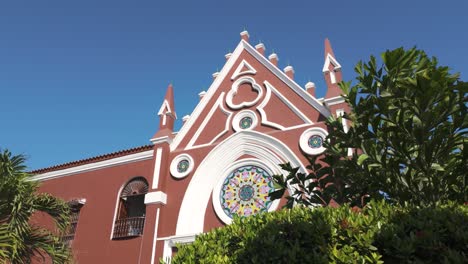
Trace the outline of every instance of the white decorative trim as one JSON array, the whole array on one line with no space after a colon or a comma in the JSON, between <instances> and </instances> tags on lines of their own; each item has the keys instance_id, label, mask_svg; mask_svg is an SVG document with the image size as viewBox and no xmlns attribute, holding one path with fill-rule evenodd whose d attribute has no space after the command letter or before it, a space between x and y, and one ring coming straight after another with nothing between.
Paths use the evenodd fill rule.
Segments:
<instances>
[{"instance_id":1,"label":"white decorative trim","mask_svg":"<svg viewBox=\"0 0 468 264\"><path fill-rule=\"evenodd\" d=\"M349 130L348 123L347 125L347 120L344 118L342 118L342 124L344 132L347 133ZM341 117L343 116L345 112L344 109L337 109L336 111L336 115L337 117ZM352 148L348 148L348 152L347 154L348 156L352 156L353 154L353 150Z\"/></svg>"},{"instance_id":2,"label":"white decorative trim","mask_svg":"<svg viewBox=\"0 0 468 264\"><path fill-rule=\"evenodd\" d=\"M331 84L335 84L336 82L336 76L334 71L330 71L329 75L330 73L330 80Z\"/></svg>"},{"instance_id":3,"label":"white decorative trim","mask_svg":"<svg viewBox=\"0 0 468 264\"><path fill-rule=\"evenodd\" d=\"M325 105L330 106L342 103L346 102L345 101L345 99L341 96L335 96L337 97L325 98L324 101Z\"/></svg>"},{"instance_id":4,"label":"white decorative trim","mask_svg":"<svg viewBox=\"0 0 468 264\"><path fill-rule=\"evenodd\" d=\"M162 136L164 137L153 138L149 140L154 144L154 145L162 143L166 143L171 144L172 142L172 138L168 136Z\"/></svg>"},{"instance_id":5,"label":"white decorative trim","mask_svg":"<svg viewBox=\"0 0 468 264\"><path fill-rule=\"evenodd\" d=\"M154 192L150 192L145 195L144 202L146 204L163 204L163 205L167 204L167 194L161 191L158 191Z\"/></svg>"},{"instance_id":6,"label":"white decorative trim","mask_svg":"<svg viewBox=\"0 0 468 264\"><path fill-rule=\"evenodd\" d=\"M170 167L170 171L172 176L179 179L186 177L193 169L194 167L194 161L192 157L188 154L184 153L175 157L172 161ZM189 165L188 169L184 172L178 172L177 167L179 162L183 160L188 160L189 164Z\"/></svg>"},{"instance_id":7,"label":"white decorative trim","mask_svg":"<svg viewBox=\"0 0 468 264\"><path fill-rule=\"evenodd\" d=\"M237 68L231 77L231 80L233 80L242 75L251 74L251 75L255 75L257 71L245 60L243 60L238 66ZM244 66L249 70L243 71L241 70L245 67Z\"/></svg>"},{"instance_id":8,"label":"white decorative trim","mask_svg":"<svg viewBox=\"0 0 468 264\"><path fill-rule=\"evenodd\" d=\"M309 104L316 109L325 117L331 116L329 110L324 107L322 103L308 93L294 81L290 79L287 75L280 70L247 42L242 39L220 72L220 75L215 79L205 95L194 110L191 116L193 117L182 128L175 138L170 147L173 152L179 145L191 128L194 125L201 115L206 106L210 101L242 52L245 50L253 56L268 69L300 96Z\"/></svg>"},{"instance_id":9,"label":"white decorative trim","mask_svg":"<svg viewBox=\"0 0 468 264\"><path fill-rule=\"evenodd\" d=\"M157 240L159 241L163 240L164 241L168 241L170 245L170 246L174 246L177 244L184 244L191 243L195 241L196 237L199 233L195 234L183 235L177 235L165 237L158 238Z\"/></svg>"},{"instance_id":10,"label":"white decorative trim","mask_svg":"<svg viewBox=\"0 0 468 264\"><path fill-rule=\"evenodd\" d=\"M334 67L334 71L341 69L341 66L335 58L329 53L328 52L322 71L325 73L330 71L329 68L330 62Z\"/></svg>"},{"instance_id":11,"label":"white decorative trim","mask_svg":"<svg viewBox=\"0 0 468 264\"><path fill-rule=\"evenodd\" d=\"M172 258L172 248L176 246L178 244L186 244L191 243L195 241L196 235L186 235L182 236L175 236L159 238L156 240L160 241L163 240L164 242L163 256L163 260L167 263L171 263L170 262Z\"/></svg>"},{"instance_id":12,"label":"white decorative trim","mask_svg":"<svg viewBox=\"0 0 468 264\"><path fill-rule=\"evenodd\" d=\"M166 125L167 115L171 115L172 116L176 119L177 119L177 116L175 112L173 112L168 101L165 99L158 112L158 115L161 116L162 114L163 118L163 124L161 125ZM167 111L166 112L164 111L167 107Z\"/></svg>"},{"instance_id":13,"label":"white decorative trim","mask_svg":"<svg viewBox=\"0 0 468 264\"><path fill-rule=\"evenodd\" d=\"M330 117L330 112L314 97L308 93L299 85L295 81L291 79L283 72L258 52L251 46L246 42L245 48L248 52L267 68L274 74L282 81L301 97L309 104L326 117Z\"/></svg>"},{"instance_id":14,"label":"white decorative trim","mask_svg":"<svg viewBox=\"0 0 468 264\"><path fill-rule=\"evenodd\" d=\"M232 124L233 128L236 132L239 131L246 130L250 130L254 129L257 125L258 123L258 119L255 113L256 112L254 112L250 110L245 110L236 114L233 119ZM240 121L245 117L249 117L252 119L252 123L250 127L245 129L241 128L240 125Z\"/></svg>"},{"instance_id":15,"label":"white decorative trim","mask_svg":"<svg viewBox=\"0 0 468 264\"><path fill-rule=\"evenodd\" d=\"M220 96L205 118L202 123L198 129L192 137L192 138L187 145L187 149L197 148L206 146L210 145L223 135L229 131L231 120L232 112L229 111L225 109L222 102L223 102L224 98L224 92L222 92ZM215 112L218 108L219 107L220 108L222 112L228 116L227 120L225 124L225 129L222 131L217 135L208 143L194 146L194 145L196 141L211 119L211 118Z\"/></svg>"},{"instance_id":16,"label":"white decorative trim","mask_svg":"<svg viewBox=\"0 0 468 264\"><path fill-rule=\"evenodd\" d=\"M212 199L213 205L216 213L219 218L226 224L231 224L232 220L224 211L221 205L220 195L219 195L226 177L227 177L236 169L243 166L257 166L261 168L267 172L270 176L275 175L283 174L282 170L276 165L273 167L271 167L262 161L258 159L243 159L235 162L229 165L225 170L226 173L221 177L219 179L213 190ZM270 212L276 210L279 204L280 199L273 201L268 211Z\"/></svg>"},{"instance_id":17,"label":"white decorative trim","mask_svg":"<svg viewBox=\"0 0 468 264\"><path fill-rule=\"evenodd\" d=\"M155 161L155 165L154 169L153 178L152 189L157 189L160 175L161 162L162 156L162 148L157 148L156 152Z\"/></svg>"},{"instance_id":18,"label":"white decorative trim","mask_svg":"<svg viewBox=\"0 0 468 264\"><path fill-rule=\"evenodd\" d=\"M300 171L305 173L306 169L294 152L286 145L274 137L254 131L241 131L232 135L212 149L210 152L200 164L194 174L186 190L183 198L178 216L176 232L177 235L196 234L203 232L204 222L206 209L210 200L211 193L219 180L227 175L227 168L241 157L245 155L250 155L262 161L266 167L276 172L282 172L279 164L289 161L293 167L300 167Z\"/></svg>"},{"instance_id":19,"label":"white decorative trim","mask_svg":"<svg viewBox=\"0 0 468 264\"><path fill-rule=\"evenodd\" d=\"M206 91L201 91L198 95L201 100L206 94Z\"/></svg>"},{"instance_id":20,"label":"white decorative trim","mask_svg":"<svg viewBox=\"0 0 468 264\"><path fill-rule=\"evenodd\" d=\"M165 240L167 241L164 241L163 254L163 259L165 263L169 263L170 264L172 261L172 253L173 255L172 247L169 240Z\"/></svg>"},{"instance_id":21,"label":"white decorative trim","mask_svg":"<svg viewBox=\"0 0 468 264\"><path fill-rule=\"evenodd\" d=\"M263 90L260 85L257 84L255 80L251 77L242 77L234 82L232 85L231 89L228 93L226 97L226 102L229 107L233 109L239 109L245 107L253 106L254 105L259 101L263 94ZM234 104L233 101L234 96L236 95L240 86L240 85L244 84L245 83L251 84L253 89L257 91L258 93L257 97L252 101L248 102L243 102L239 104Z\"/></svg>"},{"instance_id":22,"label":"white decorative trim","mask_svg":"<svg viewBox=\"0 0 468 264\"><path fill-rule=\"evenodd\" d=\"M78 204L84 205L85 204L86 204L87 199L85 198L80 198L75 200L79 203Z\"/></svg>"},{"instance_id":23,"label":"white decorative trim","mask_svg":"<svg viewBox=\"0 0 468 264\"><path fill-rule=\"evenodd\" d=\"M347 133L349 129L347 125L347 120L344 118L342 118L342 124L344 132ZM344 109L337 109L336 112L336 116L339 117L343 117L344 115Z\"/></svg>"},{"instance_id":24,"label":"white decorative trim","mask_svg":"<svg viewBox=\"0 0 468 264\"><path fill-rule=\"evenodd\" d=\"M164 109L165 111L166 107L168 112L172 112L172 111L169 104L167 100L165 99L158 112L158 115L163 115L165 114Z\"/></svg>"},{"instance_id":25,"label":"white decorative trim","mask_svg":"<svg viewBox=\"0 0 468 264\"><path fill-rule=\"evenodd\" d=\"M308 129L304 131L300 137L299 143L302 150L306 153L310 155L317 155L323 153L324 150L325 152L325 147L321 146L320 148L311 148L308 143L309 138L312 136L316 135L320 136L325 141L328 134L326 130L322 128L318 127L314 127Z\"/></svg>"},{"instance_id":26,"label":"white decorative trim","mask_svg":"<svg viewBox=\"0 0 468 264\"><path fill-rule=\"evenodd\" d=\"M160 212L160 208L157 208L156 217L156 219L154 229L153 243L152 247L151 264L154 264L156 252L156 244L158 232L159 220Z\"/></svg>"},{"instance_id":27,"label":"white decorative trim","mask_svg":"<svg viewBox=\"0 0 468 264\"><path fill-rule=\"evenodd\" d=\"M74 167L45 173L36 175L30 178L31 180L38 181L42 181L49 180L62 177L85 172L104 168L109 167L122 165L128 163L136 162L151 159L153 156L153 150L148 150L150 151L146 151L128 155L107 160L78 166Z\"/></svg>"},{"instance_id":28,"label":"white decorative trim","mask_svg":"<svg viewBox=\"0 0 468 264\"><path fill-rule=\"evenodd\" d=\"M266 95L264 99L261 103L257 108L261 116L261 123L268 126L276 128L282 130L289 130L307 126L314 124L307 116L303 113L292 103L284 96L272 85L268 81L264 81L266 89ZM304 124L289 127L285 127L281 125L274 122L268 121L267 113L264 109L268 103L271 97L272 90L276 96L300 118L304 121Z\"/></svg>"},{"instance_id":29,"label":"white decorative trim","mask_svg":"<svg viewBox=\"0 0 468 264\"><path fill-rule=\"evenodd\" d=\"M191 117L178 133L170 147L171 151L175 151L182 140L189 131L201 114L216 92L222 81L233 66L237 59L240 55L243 50L244 42L246 41L241 41L238 45L235 50L229 58L224 66L220 72L220 76L214 80L212 84L207 91L206 95L202 98L192 113ZM202 117L205 119L207 117Z\"/></svg>"},{"instance_id":30,"label":"white decorative trim","mask_svg":"<svg viewBox=\"0 0 468 264\"><path fill-rule=\"evenodd\" d=\"M120 195L123 189L126 185L129 182L127 181L128 182L120 186L119 191L117 193L116 203L114 209L114 216L112 222L110 233L110 240L114 239L113 238L113 231L115 226L115 222L117 218L117 216L119 205L120 199Z\"/></svg>"}]
</instances>

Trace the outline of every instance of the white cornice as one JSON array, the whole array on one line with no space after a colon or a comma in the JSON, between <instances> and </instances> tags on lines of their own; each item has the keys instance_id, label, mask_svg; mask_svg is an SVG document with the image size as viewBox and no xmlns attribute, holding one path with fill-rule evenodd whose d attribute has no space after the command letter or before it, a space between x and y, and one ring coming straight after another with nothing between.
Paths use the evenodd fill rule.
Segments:
<instances>
[{"instance_id":1,"label":"white cornice","mask_svg":"<svg viewBox=\"0 0 468 264\"><path fill-rule=\"evenodd\" d=\"M338 96L330 98L326 98L325 97L324 102L327 106L337 105L336 104L344 103L345 101L345 99L341 96Z\"/></svg>"},{"instance_id":2,"label":"white cornice","mask_svg":"<svg viewBox=\"0 0 468 264\"><path fill-rule=\"evenodd\" d=\"M166 237L157 238L158 241L169 241L169 242L171 246L175 246L177 244L182 244L191 243L195 240L196 236L196 234L190 234L188 235L178 235Z\"/></svg>"},{"instance_id":3,"label":"white cornice","mask_svg":"<svg viewBox=\"0 0 468 264\"><path fill-rule=\"evenodd\" d=\"M155 192L151 192L146 194L144 199L144 203L147 204L163 204L163 205L167 204L167 194L161 191L157 191Z\"/></svg>"},{"instance_id":4,"label":"white cornice","mask_svg":"<svg viewBox=\"0 0 468 264\"><path fill-rule=\"evenodd\" d=\"M153 150L148 150L150 151L146 151L128 155L107 160L78 166L70 168L54 171L36 175L31 178L32 180L43 181L72 175L85 172L104 168L109 167L121 165L128 163L141 161L153 158Z\"/></svg>"},{"instance_id":5,"label":"white cornice","mask_svg":"<svg viewBox=\"0 0 468 264\"><path fill-rule=\"evenodd\" d=\"M168 136L162 136L164 137L153 138L149 140L154 144L154 145L162 143L166 143L171 144L172 142L172 138Z\"/></svg>"}]
</instances>

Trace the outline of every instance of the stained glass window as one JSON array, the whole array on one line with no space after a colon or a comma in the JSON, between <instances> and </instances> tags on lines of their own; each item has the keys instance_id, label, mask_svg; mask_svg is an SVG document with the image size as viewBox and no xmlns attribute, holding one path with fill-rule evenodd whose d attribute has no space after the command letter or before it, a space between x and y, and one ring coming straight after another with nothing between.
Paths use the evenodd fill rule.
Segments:
<instances>
[{"instance_id":1,"label":"stained glass window","mask_svg":"<svg viewBox=\"0 0 468 264\"><path fill-rule=\"evenodd\" d=\"M224 181L220 194L220 200L223 211L231 218L235 215L242 216L248 216L262 212L268 211L269 208L272 202L268 196L270 192L274 190L272 177L266 171L259 167L255 166L243 166L236 169L228 175Z\"/></svg>"},{"instance_id":2,"label":"stained glass window","mask_svg":"<svg viewBox=\"0 0 468 264\"><path fill-rule=\"evenodd\" d=\"M321 148L323 144L323 138L321 136L317 135L312 135L308 140L308 144L310 148Z\"/></svg>"},{"instance_id":3,"label":"stained glass window","mask_svg":"<svg viewBox=\"0 0 468 264\"><path fill-rule=\"evenodd\" d=\"M253 121L251 117L247 116L241 119L239 123L239 127L242 129L247 129L252 126Z\"/></svg>"},{"instance_id":4,"label":"stained glass window","mask_svg":"<svg viewBox=\"0 0 468 264\"><path fill-rule=\"evenodd\" d=\"M183 173L187 171L189 167L190 164L188 160L184 159L185 160L181 160L177 165L177 170L179 173Z\"/></svg>"}]
</instances>

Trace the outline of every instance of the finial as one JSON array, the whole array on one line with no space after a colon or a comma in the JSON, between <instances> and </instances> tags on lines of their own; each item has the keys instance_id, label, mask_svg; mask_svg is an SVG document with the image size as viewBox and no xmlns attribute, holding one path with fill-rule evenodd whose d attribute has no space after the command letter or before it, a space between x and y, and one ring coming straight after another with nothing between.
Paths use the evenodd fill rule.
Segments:
<instances>
[{"instance_id":1,"label":"finial","mask_svg":"<svg viewBox=\"0 0 468 264\"><path fill-rule=\"evenodd\" d=\"M240 33L241 37L241 39L247 42L249 42L249 35L248 31L244 29L245 30Z\"/></svg>"}]
</instances>

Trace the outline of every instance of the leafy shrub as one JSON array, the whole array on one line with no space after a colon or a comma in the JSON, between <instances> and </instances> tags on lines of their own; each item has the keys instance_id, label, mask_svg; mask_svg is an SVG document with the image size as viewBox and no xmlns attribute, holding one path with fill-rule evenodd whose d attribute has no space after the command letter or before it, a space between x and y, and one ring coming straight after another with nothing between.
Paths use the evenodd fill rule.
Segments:
<instances>
[{"instance_id":1,"label":"leafy shrub","mask_svg":"<svg viewBox=\"0 0 468 264\"><path fill-rule=\"evenodd\" d=\"M275 212L261 214L246 218L236 218L231 225L198 236L192 244L180 245L171 263L323 263L464 263L467 256L468 234L468 210L466 206L449 205L423 209L412 207L393 206L383 201L379 202L372 201L362 210L344 206L337 208L326 207L314 209L304 208L285 209Z\"/></svg>"},{"instance_id":2,"label":"leafy shrub","mask_svg":"<svg viewBox=\"0 0 468 264\"><path fill-rule=\"evenodd\" d=\"M414 207L396 210L392 215L388 222L375 237L375 244L380 250L385 261L389 263L468 263L468 208L465 206L448 205L435 208L425 208L421 209Z\"/></svg>"},{"instance_id":3,"label":"leafy shrub","mask_svg":"<svg viewBox=\"0 0 468 264\"><path fill-rule=\"evenodd\" d=\"M283 210L272 213L259 214L252 217L234 219L233 224L198 236L193 244L180 246L177 254L171 263L272 263L283 263L287 262L298 263L327 263L327 249L331 236L331 230L322 211L318 210L313 213L308 209L298 209Z\"/></svg>"}]
</instances>

